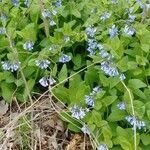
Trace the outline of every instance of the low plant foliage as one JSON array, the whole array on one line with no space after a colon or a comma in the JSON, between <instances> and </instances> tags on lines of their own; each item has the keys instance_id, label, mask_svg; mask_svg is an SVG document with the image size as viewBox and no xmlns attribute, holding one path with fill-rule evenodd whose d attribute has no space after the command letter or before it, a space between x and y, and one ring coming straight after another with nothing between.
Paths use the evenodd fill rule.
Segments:
<instances>
[{"instance_id":1,"label":"low plant foliage","mask_svg":"<svg viewBox=\"0 0 150 150\"><path fill-rule=\"evenodd\" d=\"M82 132L88 135L93 141L93 147L99 150L148 150L150 147L150 136L149 132L150 128L150 55L150 1L142 0L69 0L59 1L51 0L26 0L22 1L16 0L0 0L0 59L1 63L0 68L0 95L7 102L11 102L14 96L20 102L25 102L32 99L34 93L41 93L49 89L52 96L66 105L66 109L60 113L60 117L68 123L68 128L75 132Z\"/></svg>"}]
</instances>

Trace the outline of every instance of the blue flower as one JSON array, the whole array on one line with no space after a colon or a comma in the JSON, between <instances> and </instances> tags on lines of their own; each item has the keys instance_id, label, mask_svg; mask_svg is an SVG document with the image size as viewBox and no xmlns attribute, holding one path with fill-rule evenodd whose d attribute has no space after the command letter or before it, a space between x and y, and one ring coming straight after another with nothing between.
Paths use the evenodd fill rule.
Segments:
<instances>
[{"instance_id":1,"label":"blue flower","mask_svg":"<svg viewBox=\"0 0 150 150\"><path fill-rule=\"evenodd\" d=\"M125 25L124 29L124 33L129 36L131 36L135 33L135 29L131 27L130 27L127 25Z\"/></svg>"},{"instance_id":2,"label":"blue flower","mask_svg":"<svg viewBox=\"0 0 150 150\"><path fill-rule=\"evenodd\" d=\"M97 87L94 87L91 93L90 94L90 95L95 97L97 93L102 91L102 90L99 86L95 86Z\"/></svg>"},{"instance_id":3,"label":"blue flower","mask_svg":"<svg viewBox=\"0 0 150 150\"><path fill-rule=\"evenodd\" d=\"M109 32L110 38L112 38L118 35L118 30L114 24L110 29L109 27Z\"/></svg>"},{"instance_id":4,"label":"blue flower","mask_svg":"<svg viewBox=\"0 0 150 150\"><path fill-rule=\"evenodd\" d=\"M54 4L57 8L58 7L62 6L62 1L61 0L57 0Z\"/></svg>"},{"instance_id":5,"label":"blue flower","mask_svg":"<svg viewBox=\"0 0 150 150\"><path fill-rule=\"evenodd\" d=\"M56 80L54 78L50 77L48 79L49 85L52 85L56 83Z\"/></svg>"},{"instance_id":6,"label":"blue flower","mask_svg":"<svg viewBox=\"0 0 150 150\"><path fill-rule=\"evenodd\" d=\"M48 87L46 86L52 85L56 83L56 80L54 78L50 77L42 77L39 81L39 83L44 87Z\"/></svg>"},{"instance_id":7,"label":"blue flower","mask_svg":"<svg viewBox=\"0 0 150 150\"><path fill-rule=\"evenodd\" d=\"M105 50L101 50L99 53L102 58L105 58L109 56L109 52L108 54Z\"/></svg>"},{"instance_id":8,"label":"blue flower","mask_svg":"<svg viewBox=\"0 0 150 150\"><path fill-rule=\"evenodd\" d=\"M108 150L108 148L106 144L100 144L97 148L97 150Z\"/></svg>"},{"instance_id":9,"label":"blue flower","mask_svg":"<svg viewBox=\"0 0 150 150\"><path fill-rule=\"evenodd\" d=\"M88 39L88 46L87 51L90 52L90 55L94 55L95 53L95 51L94 50L98 48L98 44L96 40L94 39Z\"/></svg>"},{"instance_id":10,"label":"blue flower","mask_svg":"<svg viewBox=\"0 0 150 150\"><path fill-rule=\"evenodd\" d=\"M48 9L44 9L44 11L42 11L42 14L43 18L51 18L52 14L51 13Z\"/></svg>"},{"instance_id":11,"label":"blue flower","mask_svg":"<svg viewBox=\"0 0 150 150\"><path fill-rule=\"evenodd\" d=\"M64 36L64 41L66 42L70 41L70 37L68 36Z\"/></svg>"},{"instance_id":12,"label":"blue flower","mask_svg":"<svg viewBox=\"0 0 150 150\"><path fill-rule=\"evenodd\" d=\"M99 86L95 86L97 87L94 87L92 91L89 95L85 95L84 100L85 98L85 102L88 106L93 107L94 107L95 99L98 92L102 91L102 90Z\"/></svg>"},{"instance_id":13,"label":"blue flower","mask_svg":"<svg viewBox=\"0 0 150 150\"><path fill-rule=\"evenodd\" d=\"M24 0L24 4L27 8L31 5L30 4L29 0Z\"/></svg>"},{"instance_id":14,"label":"blue flower","mask_svg":"<svg viewBox=\"0 0 150 150\"><path fill-rule=\"evenodd\" d=\"M6 33L6 29L2 27L0 27L0 35L5 34Z\"/></svg>"},{"instance_id":15,"label":"blue flower","mask_svg":"<svg viewBox=\"0 0 150 150\"><path fill-rule=\"evenodd\" d=\"M39 81L39 82L43 87L47 87L49 85L48 82L47 78L46 77L42 77Z\"/></svg>"},{"instance_id":16,"label":"blue flower","mask_svg":"<svg viewBox=\"0 0 150 150\"><path fill-rule=\"evenodd\" d=\"M121 102L117 104L117 107L121 110L125 110L126 108L126 106L124 102Z\"/></svg>"},{"instance_id":17,"label":"blue flower","mask_svg":"<svg viewBox=\"0 0 150 150\"><path fill-rule=\"evenodd\" d=\"M111 14L107 12L104 12L100 18L100 19L104 21L110 18Z\"/></svg>"},{"instance_id":18,"label":"blue flower","mask_svg":"<svg viewBox=\"0 0 150 150\"><path fill-rule=\"evenodd\" d=\"M135 123L137 129L141 130L142 129L146 130L146 123L144 121L138 120L137 120L135 116L134 116L128 115L130 116L126 116L125 118L127 121L128 122L129 122L133 127Z\"/></svg>"},{"instance_id":19,"label":"blue flower","mask_svg":"<svg viewBox=\"0 0 150 150\"><path fill-rule=\"evenodd\" d=\"M1 17L0 17L2 21L7 21L8 17L6 14L2 13L1 12Z\"/></svg>"},{"instance_id":20,"label":"blue flower","mask_svg":"<svg viewBox=\"0 0 150 150\"><path fill-rule=\"evenodd\" d=\"M6 61L3 61L1 62L3 70L7 71L10 70L10 66L11 66L10 62Z\"/></svg>"},{"instance_id":21,"label":"blue flower","mask_svg":"<svg viewBox=\"0 0 150 150\"><path fill-rule=\"evenodd\" d=\"M97 48L100 50L103 50L104 48L102 44L97 44Z\"/></svg>"},{"instance_id":22,"label":"blue flower","mask_svg":"<svg viewBox=\"0 0 150 150\"><path fill-rule=\"evenodd\" d=\"M85 99L86 104L91 107L94 107L94 102L95 100L91 97L93 96L85 95L84 99Z\"/></svg>"},{"instance_id":23,"label":"blue flower","mask_svg":"<svg viewBox=\"0 0 150 150\"><path fill-rule=\"evenodd\" d=\"M14 72L18 70L19 68L21 63L17 61L10 62L8 61L3 61L1 62L3 70L8 71Z\"/></svg>"},{"instance_id":24,"label":"blue flower","mask_svg":"<svg viewBox=\"0 0 150 150\"><path fill-rule=\"evenodd\" d=\"M81 129L81 130L84 134L88 134L89 136L90 132L87 125L85 123Z\"/></svg>"},{"instance_id":25,"label":"blue flower","mask_svg":"<svg viewBox=\"0 0 150 150\"><path fill-rule=\"evenodd\" d=\"M56 24L56 22L52 20L51 20L49 24L51 25L49 26L55 26Z\"/></svg>"},{"instance_id":26,"label":"blue flower","mask_svg":"<svg viewBox=\"0 0 150 150\"><path fill-rule=\"evenodd\" d=\"M119 74L118 70L116 66L113 67L111 66L115 64L111 63L110 63L106 61L105 61L101 63L101 71L102 69L105 73L106 74L112 77L118 76Z\"/></svg>"},{"instance_id":27,"label":"blue flower","mask_svg":"<svg viewBox=\"0 0 150 150\"><path fill-rule=\"evenodd\" d=\"M125 80L126 78L124 74L122 73L119 78L120 78L121 81Z\"/></svg>"},{"instance_id":28,"label":"blue flower","mask_svg":"<svg viewBox=\"0 0 150 150\"><path fill-rule=\"evenodd\" d=\"M118 0L111 0L112 5L113 4L117 4L118 2Z\"/></svg>"},{"instance_id":29,"label":"blue flower","mask_svg":"<svg viewBox=\"0 0 150 150\"><path fill-rule=\"evenodd\" d=\"M134 21L136 17L136 15L130 14L129 13L129 17L128 21L130 22L134 22Z\"/></svg>"},{"instance_id":30,"label":"blue flower","mask_svg":"<svg viewBox=\"0 0 150 150\"><path fill-rule=\"evenodd\" d=\"M37 60L35 61L36 65L37 66L42 69L47 69L50 63L50 61L46 59L47 60Z\"/></svg>"},{"instance_id":31,"label":"blue flower","mask_svg":"<svg viewBox=\"0 0 150 150\"><path fill-rule=\"evenodd\" d=\"M21 63L17 61L16 61L12 62L12 63L10 67L11 72L17 71L19 68Z\"/></svg>"},{"instance_id":32,"label":"blue flower","mask_svg":"<svg viewBox=\"0 0 150 150\"><path fill-rule=\"evenodd\" d=\"M85 117L86 113L87 112L90 110L86 109L82 109L84 108L77 106L76 104L72 106L71 109L71 114L72 112L71 116L74 118L79 119L83 119Z\"/></svg>"},{"instance_id":33,"label":"blue flower","mask_svg":"<svg viewBox=\"0 0 150 150\"><path fill-rule=\"evenodd\" d=\"M71 56L64 54L63 53L61 57L59 57L59 62L65 63L70 61L71 60Z\"/></svg>"},{"instance_id":34,"label":"blue flower","mask_svg":"<svg viewBox=\"0 0 150 150\"><path fill-rule=\"evenodd\" d=\"M12 4L16 7L20 6L19 5L19 1L17 0L11 0Z\"/></svg>"},{"instance_id":35,"label":"blue flower","mask_svg":"<svg viewBox=\"0 0 150 150\"><path fill-rule=\"evenodd\" d=\"M90 26L85 29L87 30L85 30L87 35L91 37L94 37L96 33L96 31L97 29L91 26Z\"/></svg>"},{"instance_id":36,"label":"blue flower","mask_svg":"<svg viewBox=\"0 0 150 150\"><path fill-rule=\"evenodd\" d=\"M24 43L23 46L24 49L30 51L33 49L34 43L35 42L29 41L28 41Z\"/></svg>"}]
</instances>

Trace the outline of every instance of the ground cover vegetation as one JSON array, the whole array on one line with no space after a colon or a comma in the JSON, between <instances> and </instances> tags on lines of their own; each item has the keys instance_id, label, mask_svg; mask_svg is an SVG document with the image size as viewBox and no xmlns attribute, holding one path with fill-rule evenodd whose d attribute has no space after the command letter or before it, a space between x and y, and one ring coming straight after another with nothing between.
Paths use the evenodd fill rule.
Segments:
<instances>
[{"instance_id":1,"label":"ground cover vegetation","mask_svg":"<svg viewBox=\"0 0 150 150\"><path fill-rule=\"evenodd\" d=\"M23 103L31 104L28 108L34 109L32 106L37 102L38 94L46 93L51 105L62 120L66 123L67 129L74 133L82 133L91 140L91 145L93 149L102 150L150 150L150 144L150 62L150 0L58 0L0 0L0 95L3 100L0 106L5 106L4 113L7 109L7 104L15 101L20 104ZM32 120L35 114L31 111L28 115L24 116L23 112L17 120L23 124L19 129L19 133L24 132L23 139L28 146L30 139L26 139L25 134L29 129L29 124L34 125L27 120ZM55 104L59 102L59 106Z\"/></svg>"}]
</instances>

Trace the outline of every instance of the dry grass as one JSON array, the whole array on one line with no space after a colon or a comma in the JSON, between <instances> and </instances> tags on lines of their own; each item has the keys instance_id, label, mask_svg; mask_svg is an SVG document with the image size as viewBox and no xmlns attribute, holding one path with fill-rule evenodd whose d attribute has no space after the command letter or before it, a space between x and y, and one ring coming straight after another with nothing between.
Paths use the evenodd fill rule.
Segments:
<instances>
[{"instance_id":1,"label":"dry grass","mask_svg":"<svg viewBox=\"0 0 150 150\"><path fill-rule=\"evenodd\" d=\"M49 92L46 92L41 95L36 96L35 99L32 104L28 103L29 104L19 104L15 98L14 99L12 103L13 104L10 104L6 113L0 116L0 150L31 150L29 149L36 150L88 150L92 149L89 138L86 136L82 134L72 133L68 131L67 127L63 121L59 118L59 112L67 108L61 103L55 100L51 100L51 98L48 93ZM31 117L31 112L33 115L32 119ZM30 123L32 122L33 124ZM33 141L33 146L32 144Z\"/></svg>"}]
</instances>

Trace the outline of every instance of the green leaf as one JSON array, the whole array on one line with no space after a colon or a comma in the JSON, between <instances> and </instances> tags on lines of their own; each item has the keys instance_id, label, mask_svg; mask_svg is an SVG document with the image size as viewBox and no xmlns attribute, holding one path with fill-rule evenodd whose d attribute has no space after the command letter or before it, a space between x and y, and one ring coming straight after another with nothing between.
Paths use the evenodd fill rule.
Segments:
<instances>
[{"instance_id":1,"label":"green leaf","mask_svg":"<svg viewBox=\"0 0 150 150\"><path fill-rule=\"evenodd\" d=\"M64 64L61 70L58 75L58 78L59 82L60 82L66 79L67 77L67 69L66 64Z\"/></svg>"},{"instance_id":2,"label":"green leaf","mask_svg":"<svg viewBox=\"0 0 150 150\"><path fill-rule=\"evenodd\" d=\"M102 133L104 137L104 139L111 139L112 138L112 134L111 129L109 126L104 126L102 129Z\"/></svg>"},{"instance_id":3,"label":"green leaf","mask_svg":"<svg viewBox=\"0 0 150 150\"><path fill-rule=\"evenodd\" d=\"M0 49L1 51L9 46L9 43L7 38L3 37L1 38L0 39L1 43L0 41Z\"/></svg>"},{"instance_id":4,"label":"green leaf","mask_svg":"<svg viewBox=\"0 0 150 150\"><path fill-rule=\"evenodd\" d=\"M82 59L81 55L76 55L75 58L74 56L72 60L75 65L75 69L79 69L81 66Z\"/></svg>"},{"instance_id":5,"label":"green leaf","mask_svg":"<svg viewBox=\"0 0 150 150\"><path fill-rule=\"evenodd\" d=\"M144 145L149 145L150 143L150 134L148 134L144 133L146 134L141 134L140 137L141 137L141 141L142 141Z\"/></svg>"},{"instance_id":6,"label":"green leaf","mask_svg":"<svg viewBox=\"0 0 150 150\"><path fill-rule=\"evenodd\" d=\"M119 110L115 110L111 112L111 113L108 117L108 121L113 122L119 121L124 119L127 114L126 112L118 109Z\"/></svg>"},{"instance_id":7,"label":"green leaf","mask_svg":"<svg viewBox=\"0 0 150 150\"><path fill-rule=\"evenodd\" d=\"M100 126L100 124L99 124L102 119L101 114L100 112L93 110L92 113L92 119L97 126Z\"/></svg>"},{"instance_id":8,"label":"green leaf","mask_svg":"<svg viewBox=\"0 0 150 150\"><path fill-rule=\"evenodd\" d=\"M85 79L86 84L90 85L91 86L94 84L92 83L97 83L98 79L98 71L94 68L91 67L91 68L86 71L85 74L84 81Z\"/></svg>"},{"instance_id":9,"label":"green leaf","mask_svg":"<svg viewBox=\"0 0 150 150\"><path fill-rule=\"evenodd\" d=\"M73 13L71 14L78 18L81 18L81 13L76 9L73 9L71 12Z\"/></svg>"},{"instance_id":10,"label":"green leaf","mask_svg":"<svg viewBox=\"0 0 150 150\"><path fill-rule=\"evenodd\" d=\"M147 58L140 56L137 55L136 58L136 62L140 65L141 65L145 66L148 62Z\"/></svg>"},{"instance_id":11,"label":"green leaf","mask_svg":"<svg viewBox=\"0 0 150 150\"><path fill-rule=\"evenodd\" d=\"M31 23L27 25L24 29L20 31L16 31L16 33L26 40L30 40L34 42L35 40L36 42L36 27L34 23Z\"/></svg>"},{"instance_id":12,"label":"green leaf","mask_svg":"<svg viewBox=\"0 0 150 150\"><path fill-rule=\"evenodd\" d=\"M141 49L145 52L149 52L150 48L150 45L146 44L141 44Z\"/></svg>"},{"instance_id":13,"label":"green leaf","mask_svg":"<svg viewBox=\"0 0 150 150\"><path fill-rule=\"evenodd\" d=\"M116 86L120 81L121 80L117 77L109 77L108 80L109 80L110 88L112 88Z\"/></svg>"},{"instance_id":14,"label":"green leaf","mask_svg":"<svg viewBox=\"0 0 150 150\"><path fill-rule=\"evenodd\" d=\"M147 99L147 98L144 92L141 91L143 90L138 89L134 89L133 92L135 94L141 98L145 100Z\"/></svg>"},{"instance_id":15,"label":"green leaf","mask_svg":"<svg viewBox=\"0 0 150 150\"><path fill-rule=\"evenodd\" d=\"M118 58L121 58L123 55L123 47L121 42L119 38L117 36L113 38L112 38L109 43L109 45L112 50L111 49L112 54Z\"/></svg>"},{"instance_id":16,"label":"green leaf","mask_svg":"<svg viewBox=\"0 0 150 150\"><path fill-rule=\"evenodd\" d=\"M34 79L30 79L27 81L27 87L25 86L24 93L23 93L24 100L27 100L28 96L29 96L29 94L30 94L31 90L32 90L35 84L35 80ZM27 88L29 88L27 89ZM28 93L29 92L29 93Z\"/></svg>"},{"instance_id":17,"label":"green leaf","mask_svg":"<svg viewBox=\"0 0 150 150\"><path fill-rule=\"evenodd\" d=\"M80 131L81 127L81 124L76 120L72 118L69 114L65 112L60 112L62 113L59 113L60 118L64 121L69 123L68 126L69 129L75 132L80 132L81 130Z\"/></svg>"},{"instance_id":18,"label":"green leaf","mask_svg":"<svg viewBox=\"0 0 150 150\"><path fill-rule=\"evenodd\" d=\"M71 123L68 124L68 129L74 132L81 132L80 128L75 125Z\"/></svg>"},{"instance_id":19,"label":"green leaf","mask_svg":"<svg viewBox=\"0 0 150 150\"><path fill-rule=\"evenodd\" d=\"M139 79L130 79L128 82L128 86L133 89L137 89L147 87L147 85Z\"/></svg>"},{"instance_id":20,"label":"green leaf","mask_svg":"<svg viewBox=\"0 0 150 150\"><path fill-rule=\"evenodd\" d=\"M51 75L55 77L57 73L57 64L55 64L52 71Z\"/></svg>"},{"instance_id":21,"label":"green leaf","mask_svg":"<svg viewBox=\"0 0 150 150\"><path fill-rule=\"evenodd\" d=\"M127 65L128 61L128 57L126 56L122 58L117 64L118 68L123 72L128 70Z\"/></svg>"},{"instance_id":22,"label":"green leaf","mask_svg":"<svg viewBox=\"0 0 150 150\"><path fill-rule=\"evenodd\" d=\"M99 110L102 108L102 103L100 101L96 101L94 107L94 109L98 111Z\"/></svg>"},{"instance_id":23,"label":"green leaf","mask_svg":"<svg viewBox=\"0 0 150 150\"><path fill-rule=\"evenodd\" d=\"M69 90L66 88L62 86L58 86L57 88L53 89L52 93L53 91L52 95L53 93L54 95L55 96L60 100L63 102L68 104L70 102L69 95Z\"/></svg>"},{"instance_id":24,"label":"green leaf","mask_svg":"<svg viewBox=\"0 0 150 150\"><path fill-rule=\"evenodd\" d=\"M150 76L150 68L149 68L145 70L144 73L146 76Z\"/></svg>"},{"instance_id":25,"label":"green leaf","mask_svg":"<svg viewBox=\"0 0 150 150\"><path fill-rule=\"evenodd\" d=\"M13 86L12 84L9 84L5 82L2 82L1 84L2 96L7 102L11 102L13 97L12 97L14 93Z\"/></svg>"},{"instance_id":26,"label":"green leaf","mask_svg":"<svg viewBox=\"0 0 150 150\"><path fill-rule=\"evenodd\" d=\"M117 98L117 96L107 96L101 100L102 102L106 107L112 104Z\"/></svg>"},{"instance_id":27,"label":"green leaf","mask_svg":"<svg viewBox=\"0 0 150 150\"><path fill-rule=\"evenodd\" d=\"M127 140L129 139L124 138L126 137L120 136L118 137L117 138L118 144L120 144L123 149L124 150L133 150L133 145L131 145L130 141Z\"/></svg>"},{"instance_id":28,"label":"green leaf","mask_svg":"<svg viewBox=\"0 0 150 150\"><path fill-rule=\"evenodd\" d=\"M143 102L137 100L135 101L134 102L135 116L138 116L138 118L142 119L143 115L144 117L145 111L145 106Z\"/></svg>"},{"instance_id":29,"label":"green leaf","mask_svg":"<svg viewBox=\"0 0 150 150\"><path fill-rule=\"evenodd\" d=\"M150 119L150 110L147 110L147 114L149 121Z\"/></svg>"}]
</instances>

